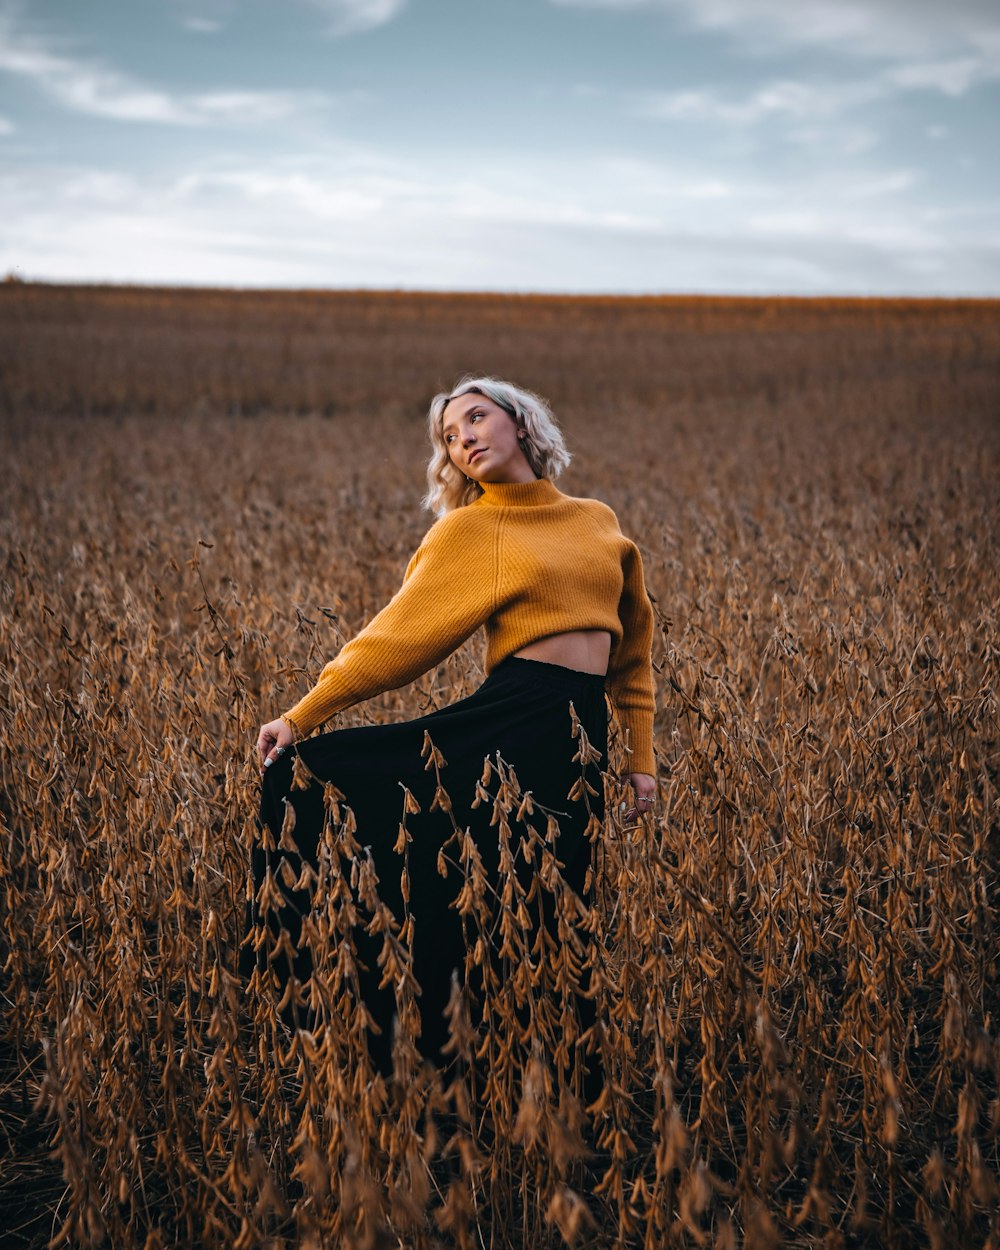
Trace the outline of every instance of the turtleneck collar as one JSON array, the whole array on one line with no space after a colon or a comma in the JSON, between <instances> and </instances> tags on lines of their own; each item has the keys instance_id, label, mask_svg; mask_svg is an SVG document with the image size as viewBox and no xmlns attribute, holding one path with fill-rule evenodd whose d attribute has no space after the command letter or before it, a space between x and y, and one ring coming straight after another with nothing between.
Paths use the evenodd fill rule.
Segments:
<instances>
[{"instance_id":1,"label":"turtleneck collar","mask_svg":"<svg viewBox=\"0 0 1000 1250\"><path fill-rule=\"evenodd\" d=\"M483 494L479 503L500 507L531 507L550 506L562 501L566 498L549 479L541 478L527 483L485 482L481 483Z\"/></svg>"}]
</instances>

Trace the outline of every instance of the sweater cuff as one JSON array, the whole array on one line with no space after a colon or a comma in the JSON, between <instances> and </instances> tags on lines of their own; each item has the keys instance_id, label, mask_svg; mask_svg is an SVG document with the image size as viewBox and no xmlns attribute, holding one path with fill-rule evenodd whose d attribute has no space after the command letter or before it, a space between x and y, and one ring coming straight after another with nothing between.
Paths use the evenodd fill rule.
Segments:
<instances>
[{"instance_id":1,"label":"sweater cuff","mask_svg":"<svg viewBox=\"0 0 1000 1250\"><path fill-rule=\"evenodd\" d=\"M296 733L296 740L306 736L320 724L334 714L338 708L329 704L335 704L336 700L330 698L329 693L320 681L293 707L281 714L281 718L292 726Z\"/></svg>"},{"instance_id":2,"label":"sweater cuff","mask_svg":"<svg viewBox=\"0 0 1000 1250\"><path fill-rule=\"evenodd\" d=\"M627 771L631 773L644 773L652 776L656 775L656 762L653 746L653 733L652 716L643 715L632 717L619 713L619 720L626 737L626 744L630 750L627 759Z\"/></svg>"}]
</instances>

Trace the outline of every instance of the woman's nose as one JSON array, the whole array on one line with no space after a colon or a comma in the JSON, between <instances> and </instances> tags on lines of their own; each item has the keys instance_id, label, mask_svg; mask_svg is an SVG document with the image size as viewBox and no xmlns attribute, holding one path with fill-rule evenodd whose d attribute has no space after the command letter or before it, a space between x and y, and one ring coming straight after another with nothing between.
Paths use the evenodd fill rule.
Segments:
<instances>
[{"instance_id":1,"label":"woman's nose","mask_svg":"<svg viewBox=\"0 0 1000 1250\"><path fill-rule=\"evenodd\" d=\"M475 432L471 430L463 437L463 447L466 447L475 442Z\"/></svg>"}]
</instances>

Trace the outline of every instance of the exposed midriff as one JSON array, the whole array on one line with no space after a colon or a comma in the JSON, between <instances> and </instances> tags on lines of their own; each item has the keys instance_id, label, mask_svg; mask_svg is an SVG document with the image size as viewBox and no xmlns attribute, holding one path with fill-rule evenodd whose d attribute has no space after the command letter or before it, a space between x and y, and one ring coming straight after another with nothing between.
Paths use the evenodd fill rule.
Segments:
<instances>
[{"instance_id":1,"label":"exposed midriff","mask_svg":"<svg viewBox=\"0 0 1000 1250\"><path fill-rule=\"evenodd\" d=\"M578 630L554 634L539 639L517 650L514 654L522 658L545 662L592 674L603 675L607 674L611 645L611 633L605 630Z\"/></svg>"}]
</instances>

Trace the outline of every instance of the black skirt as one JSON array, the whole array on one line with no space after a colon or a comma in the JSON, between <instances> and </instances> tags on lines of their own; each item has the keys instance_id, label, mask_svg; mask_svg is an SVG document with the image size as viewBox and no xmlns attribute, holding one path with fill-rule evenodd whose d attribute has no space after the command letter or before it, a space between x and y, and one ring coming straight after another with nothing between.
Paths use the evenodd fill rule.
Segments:
<instances>
[{"instance_id":1,"label":"black skirt","mask_svg":"<svg viewBox=\"0 0 1000 1250\"><path fill-rule=\"evenodd\" d=\"M301 872L303 859L315 867L330 806L330 782L343 798L335 804L339 820L349 807L355 824L354 840L369 852L378 878L378 896L401 924L412 914L412 971L420 989L420 1051L433 1062L443 1062L440 1048L449 1035L445 1015L454 971L463 976L467 936L455 904L462 886L455 830L470 831L489 881L495 881L501 859L495 805L499 791L520 796L518 820L510 826L515 839L531 825L555 852L564 883L583 896L591 863L591 832L604 817L603 771L607 760L607 709L603 677L513 656L501 663L471 696L413 721L338 730L305 739L268 769L263 780L258 833L251 864L254 902L249 903L240 972L247 976L269 964L281 986L292 972L304 986L312 967L307 943L298 944L303 919L311 907L310 874ZM394 998L391 989L378 989L375 940L366 934L363 915L356 935L362 966L361 995L380 1033L368 1036L373 1059L383 1072L390 1071ZM281 895L280 907L271 901L262 918L257 899L269 868ZM538 855L515 856L519 878L538 870ZM406 824L408 891L402 881L401 820ZM306 1024L302 1010L285 1005L284 1018L293 1027ZM282 826L290 829L296 852L280 845ZM260 924L272 940L258 941L255 954L252 937ZM549 898L544 921L555 930L555 912ZM453 868L442 876L440 855L445 849ZM282 947L274 948L282 929L288 930ZM286 821L288 803L294 808L294 822Z\"/></svg>"}]
</instances>

